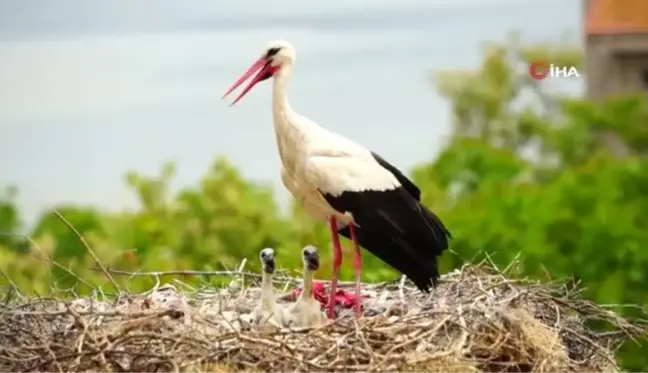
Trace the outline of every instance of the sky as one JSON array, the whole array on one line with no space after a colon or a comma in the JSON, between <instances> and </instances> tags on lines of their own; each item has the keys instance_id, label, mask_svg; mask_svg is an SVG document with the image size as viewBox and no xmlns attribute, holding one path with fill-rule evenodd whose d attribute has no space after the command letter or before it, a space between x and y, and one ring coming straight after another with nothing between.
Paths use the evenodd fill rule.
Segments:
<instances>
[{"instance_id":1,"label":"sky","mask_svg":"<svg viewBox=\"0 0 648 373\"><path fill-rule=\"evenodd\" d=\"M190 2L163 0L129 1L63 0L39 2L0 0L0 185L15 185L20 189L18 201L24 220L29 224L44 210L62 202L89 205L112 211L136 208L138 203L126 187L123 176L128 169L155 176L164 160L178 162L177 188L196 183L217 155L226 155L250 179L272 183L280 199L287 195L279 179L279 160L275 146L270 111L270 83L257 86L243 101L231 108L219 97L260 54L268 40L289 39L298 51L289 99L293 108L323 126L358 141L406 171L435 156L448 136L451 121L448 102L436 94L430 77L432 71L477 67L483 42L503 40L509 31L520 31L524 39L534 41L558 40L566 32L581 33L580 0L333 0L318 3L293 0L197 0Z\"/></svg>"}]
</instances>

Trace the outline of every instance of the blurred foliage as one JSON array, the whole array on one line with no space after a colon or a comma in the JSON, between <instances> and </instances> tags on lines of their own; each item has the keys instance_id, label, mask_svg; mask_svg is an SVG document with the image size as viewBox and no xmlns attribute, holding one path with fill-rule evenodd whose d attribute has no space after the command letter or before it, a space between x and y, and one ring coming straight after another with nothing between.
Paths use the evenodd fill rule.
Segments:
<instances>
[{"instance_id":1,"label":"blurred foliage","mask_svg":"<svg viewBox=\"0 0 648 373\"><path fill-rule=\"evenodd\" d=\"M528 74L529 60L545 60L561 65L581 65L581 52L571 45L525 45L514 37L503 43L486 46L482 63L477 70L439 72L433 79L439 93L451 102L453 134L437 157L416 167L412 175L423 191L424 203L439 213L453 233L453 253L443 256L442 267L446 272L468 260L478 260L488 254L496 264L505 266L519 255L523 275L540 278L555 277L579 279L587 289L585 295L598 303L645 305L648 301L648 163L648 104L639 96L617 97L600 105L562 93L568 81L533 81ZM141 209L114 214L76 206L61 206L57 208L108 266L129 270L210 269L234 269L245 256L250 259L246 269L258 270L257 254L262 247L275 247L282 267L300 268L299 250L306 242L320 245L323 262L320 278L330 276L330 245L326 224L314 222L296 205L287 214L279 210L270 187L246 180L228 160L218 157L199 183L172 195L170 188L176 166L164 164L159 175L147 176L129 171L125 180L140 201ZM76 286L76 292L86 292L99 283L108 292L112 288L93 262L80 238L59 218L46 211L29 237L34 241L14 235L0 235L0 271L24 291L42 293L52 288ZM21 228L14 201L16 189L9 189L0 196L0 231L17 232ZM630 344L621 355L626 369L634 371L648 370L648 350ZM366 253L364 281L395 279L396 274ZM129 279L116 278L137 292L153 285L148 278ZM638 316L635 309L619 306L615 309L630 316ZM349 243L345 240L345 263L352 263ZM341 276L352 279L352 265L345 265ZM79 284L73 273L79 273L90 285ZM182 279L193 285L196 280Z\"/></svg>"}]
</instances>

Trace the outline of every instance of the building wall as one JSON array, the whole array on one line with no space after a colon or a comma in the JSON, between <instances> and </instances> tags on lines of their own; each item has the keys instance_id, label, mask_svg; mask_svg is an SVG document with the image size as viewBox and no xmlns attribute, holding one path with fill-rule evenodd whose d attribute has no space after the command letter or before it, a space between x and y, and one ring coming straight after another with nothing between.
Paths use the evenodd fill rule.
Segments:
<instances>
[{"instance_id":1,"label":"building wall","mask_svg":"<svg viewBox=\"0 0 648 373\"><path fill-rule=\"evenodd\" d=\"M585 65L587 81L587 94L590 99L601 100L614 95L642 91L648 96L648 34L586 35L586 42ZM614 133L602 132L598 134L600 140L615 154L619 156L627 155L629 149Z\"/></svg>"},{"instance_id":2,"label":"building wall","mask_svg":"<svg viewBox=\"0 0 648 373\"><path fill-rule=\"evenodd\" d=\"M648 33L642 34L590 35L586 36L586 47L585 64L587 80L587 92L589 97L595 100L599 100L611 95L640 91L645 92L648 96Z\"/></svg>"}]
</instances>

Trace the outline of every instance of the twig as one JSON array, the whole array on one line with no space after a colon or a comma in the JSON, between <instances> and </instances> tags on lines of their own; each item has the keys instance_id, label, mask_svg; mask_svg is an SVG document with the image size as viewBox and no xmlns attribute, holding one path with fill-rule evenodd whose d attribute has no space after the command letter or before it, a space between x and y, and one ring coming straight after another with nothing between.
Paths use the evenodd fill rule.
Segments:
<instances>
[{"instance_id":1,"label":"twig","mask_svg":"<svg viewBox=\"0 0 648 373\"><path fill-rule=\"evenodd\" d=\"M113 278L110 273L96 255L94 251L90 246L85 239L71 223L56 210L55 209L52 213L60 219L63 223L67 225L70 230L75 234L86 249L92 257L95 262L101 269L108 279L119 293L123 293L122 292L121 288Z\"/></svg>"},{"instance_id":2,"label":"twig","mask_svg":"<svg viewBox=\"0 0 648 373\"><path fill-rule=\"evenodd\" d=\"M1 268L0 269L0 273L6 279L10 286L10 291L6 294L5 299L5 303L9 303L11 300L11 293L20 294L19 288L18 287L13 281L7 273Z\"/></svg>"},{"instance_id":3,"label":"twig","mask_svg":"<svg viewBox=\"0 0 648 373\"><path fill-rule=\"evenodd\" d=\"M40 257L44 260L50 263L60 269L64 271L91 289L96 290L94 286L77 274L70 269L64 266L57 262L38 245L30 236L21 234L11 233L0 233L0 234L7 235L17 236L25 239L37 250Z\"/></svg>"},{"instance_id":4,"label":"twig","mask_svg":"<svg viewBox=\"0 0 648 373\"><path fill-rule=\"evenodd\" d=\"M406 303L405 299L404 290L405 280L406 282L406 277L407 276L403 275L400 280L399 283L399 298L402 304L404 304Z\"/></svg>"},{"instance_id":5,"label":"twig","mask_svg":"<svg viewBox=\"0 0 648 373\"><path fill-rule=\"evenodd\" d=\"M244 270L246 263L247 265L247 258L243 258L243 259L238 267L237 267L235 272L241 277L241 282L244 282L245 276L243 273L243 268ZM228 286L228 287L232 288L231 287L235 286L237 279L238 276L233 276L233 277Z\"/></svg>"},{"instance_id":6,"label":"twig","mask_svg":"<svg viewBox=\"0 0 648 373\"><path fill-rule=\"evenodd\" d=\"M179 270L157 271L129 271L110 268L106 268L107 271L115 275L118 275L134 277L151 277L174 276L229 276L243 276L257 279L261 279L261 275L257 273L242 271L241 272L229 270L225 271L213 271L191 270ZM287 276L273 276L273 282L279 284L284 284L287 282L294 284L300 284L302 280ZM349 281L339 281L337 285L346 286L355 286L355 282ZM317 282L330 283L330 281L318 279ZM379 283L374 285L380 286L385 283ZM95 268L90 269L96 271L101 269Z\"/></svg>"}]
</instances>

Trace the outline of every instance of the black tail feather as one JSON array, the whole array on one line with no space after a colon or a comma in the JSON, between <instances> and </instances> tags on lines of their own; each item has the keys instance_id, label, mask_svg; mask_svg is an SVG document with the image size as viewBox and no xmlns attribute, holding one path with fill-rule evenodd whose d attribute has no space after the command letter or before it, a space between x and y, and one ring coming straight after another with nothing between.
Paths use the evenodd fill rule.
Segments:
<instances>
[{"instance_id":1,"label":"black tail feather","mask_svg":"<svg viewBox=\"0 0 648 373\"><path fill-rule=\"evenodd\" d=\"M439 276L437 257L448 248L450 233L438 217L403 189L399 188L391 191L367 191L355 193L347 192L335 198L325 195L326 199L337 211L351 211L358 226L356 230L359 244L382 260L408 277L421 291L429 292L431 287L436 287ZM346 227L338 231L342 235L350 239L350 228Z\"/></svg>"},{"instance_id":2,"label":"black tail feather","mask_svg":"<svg viewBox=\"0 0 648 373\"><path fill-rule=\"evenodd\" d=\"M397 236L391 236L387 230L383 229L365 229L361 227L355 227L359 245L372 253L380 259L408 277L420 290L428 293L431 287L436 285L436 278L438 278L438 271L436 268L436 263L432 266L425 267L424 263L414 260L408 255L398 255L397 253L402 252L407 243ZM347 226L338 232L343 236L350 239L350 232ZM395 253L396 255L390 254Z\"/></svg>"}]
</instances>

